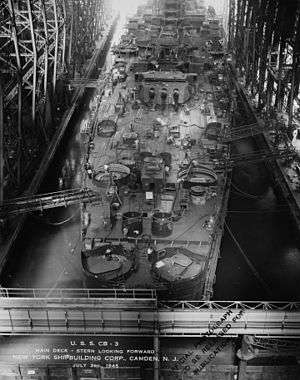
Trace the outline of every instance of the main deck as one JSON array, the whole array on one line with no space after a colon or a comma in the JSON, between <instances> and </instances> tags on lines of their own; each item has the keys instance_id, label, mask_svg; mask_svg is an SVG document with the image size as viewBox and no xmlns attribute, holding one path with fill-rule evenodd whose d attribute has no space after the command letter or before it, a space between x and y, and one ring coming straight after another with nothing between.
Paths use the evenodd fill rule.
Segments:
<instances>
[{"instance_id":1,"label":"main deck","mask_svg":"<svg viewBox=\"0 0 300 380\"><path fill-rule=\"evenodd\" d=\"M159 288L163 285L154 278L146 248L153 247L159 252L169 247L186 249L196 256L197 265L201 266L202 276L200 281L203 285L211 274L209 270L209 262L219 254L220 240L227 194L226 189L227 172L223 170L216 171L213 157L209 151L220 151L228 155L228 148L218 143L217 139L207 138L206 127L208 122L223 122L216 115L211 97L212 87L204 76L199 77L189 100L175 112L173 104L167 104L164 109L157 109L147 104L140 104L137 110L135 99L131 95L136 85L134 75L130 73L126 81L113 86L108 82L98 99L99 103L94 105L94 127L106 120L116 121L117 131L110 137L99 136L97 128L91 129L89 134L84 134L88 152L86 160L91 171L85 171L84 186L101 193L102 201L97 204L86 205L83 211L83 221L89 221L83 227L83 252L94 250L106 244L120 244L128 250L134 249L135 269L131 275L122 279L122 285L131 288ZM180 177L181 170L189 170L192 161L204 172L215 174L215 184L205 188L205 200L201 202L192 199L189 188L184 185ZM116 185L106 170L112 164L125 164L129 167L138 166L141 177L135 175ZM124 214L135 212L141 214L140 231L136 236L128 236L124 230ZM149 174L143 170L143 159L150 157L168 157L163 169ZM170 216L171 227L167 237L155 230L153 218L158 212ZM112 219L112 203L116 203L116 210ZM121 100L125 107L120 111ZM95 178L103 178L100 183Z\"/></svg>"}]
</instances>

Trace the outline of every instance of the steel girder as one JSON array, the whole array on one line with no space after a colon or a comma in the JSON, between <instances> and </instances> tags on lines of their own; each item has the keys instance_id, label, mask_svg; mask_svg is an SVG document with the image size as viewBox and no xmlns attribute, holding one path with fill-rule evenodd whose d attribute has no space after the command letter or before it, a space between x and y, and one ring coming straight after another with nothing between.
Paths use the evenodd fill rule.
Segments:
<instances>
[{"instance_id":1,"label":"steel girder","mask_svg":"<svg viewBox=\"0 0 300 380\"><path fill-rule=\"evenodd\" d=\"M3 20L0 24L0 73L3 85L4 101L4 144L5 148L4 177L3 185L11 187L17 187L21 185L24 171L30 167L24 163L30 164L37 155L41 153L36 144L48 142L50 135L49 131L45 130L45 122L44 118L45 106L48 97L49 86L55 92L57 77L64 71L64 50L66 34L65 29L65 13L63 4L55 0L20 0L16 2L12 0L1 2L0 11Z\"/></svg>"},{"instance_id":2,"label":"steel girder","mask_svg":"<svg viewBox=\"0 0 300 380\"><path fill-rule=\"evenodd\" d=\"M282 303L236 302L203 302L199 301L185 302L167 302L157 307L154 299L146 298L126 298L126 293L119 298L90 298L88 302L86 298L73 298L71 294L79 293L83 289L69 289L70 298L56 298L52 293L53 289L43 289L46 294L44 298L22 298L17 297L7 298L5 294L6 289L1 289L0 300L1 298L0 313L1 322L0 330L1 335L80 335L92 334L170 337L198 337L202 335L227 338L245 334L254 335L258 338L284 338L285 342L289 338L299 339L299 332L300 318L299 305L295 305L291 310L287 304ZM227 322L220 326L220 322L226 313ZM147 290L136 289L141 294ZM296 351L300 346L293 347ZM219 334L222 327L224 332ZM224 326L228 322L229 328ZM55 294L58 289L54 289ZM281 305L285 309L280 309ZM262 343L261 339L257 342Z\"/></svg>"},{"instance_id":3,"label":"steel girder","mask_svg":"<svg viewBox=\"0 0 300 380\"><path fill-rule=\"evenodd\" d=\"M247 88L256 102L258 109L267 111L274 110L287 114L289 123L292 124L294 107L298 100L300 102L299 94L300 66L299 56L300 52L300 2L296 0L285 1L281 0L230 0L229 32L229 49L233 54L237 66Z\"/></svg>"},{"instance_id":4,"label":"steel girder","mask_svg":"<svg viewBox=\"0 0 300 380\"><path fill-rule=\"evenodd\" d=\"M159 8L160 10L159 4L159 0L153 0L152 9L153 14L155 15L159 15Z\"/></svg>"},{"instance_id":5,"label":"steel girder","mask_svg":"<svg viewBox=\"0 0 300 380\"><path fill-rule=\"evenodd\" d=\"M81 74L82 67L84 63L91 55L96 46L96 42L101 35L102 35L110 20L109 14L110 12L109 0L81 0L75 1L71 0L67 0L67 7L69 15L70 38L72 42L69 47L68 63L73 70L75 70Z\"/></svg>"},{"instance_id":6,"label":"steel girder","mask_svg":"<svg viewBox=\"0 0 300 380\"><path fill-rule=\"evenodd\" d=\"M21 188L26 171L34 172L32 167L43 153L42 147L48 144L54 132L51 122L51 107L51 102L57 89L58 80L64 78L65 74L74 72L75 67L79 72L86 59L90 57L95 46L95 42L109 21L109 17L105 18L107 12L108 0L1 0L0 5L0 78L2 86L2 108L3 121L0 125L3 136L3 143L0 152L4 151L0 158L0 165L3 171L0 180L0 193L14 189Z\"/></svg>"}]
</instances>

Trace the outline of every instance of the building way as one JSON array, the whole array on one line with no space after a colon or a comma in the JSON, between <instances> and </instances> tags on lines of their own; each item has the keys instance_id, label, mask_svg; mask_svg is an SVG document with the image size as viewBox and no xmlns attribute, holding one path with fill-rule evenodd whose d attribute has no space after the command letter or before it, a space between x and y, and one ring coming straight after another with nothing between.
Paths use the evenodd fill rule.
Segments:
<instances>
[{"instance_id":1,"label":"building way","mask_svg":"<svg viewBox=\"0 0 300 380\"><path fill-rule=\"evenodd\" d=\"M295 286L300 277L300 249L289 213L282 200L277 197L274 186L268 180L266 170L260 165L246 165L234 171L232 188L228 214L221 252L221 258L218 265L213 298L217 300L286 300L299 298L300 289ZM28 218L4 277L1 286L18 287L88 287L81 267L80 246L80 217L79 208L74 206L67 209L59 209L50 211L41 216L33 215ZM60 189L80 187L83 149L80 137L80 130L88 116L89 103L93 98L93 93L90 89L86 94L81 107L78 111L58 151L51 167L41 188L41 192L55 191ZM235 145L235 149L240 152L246 152L253 149L253 142L246 140ZM104 64L108 70L112 63L112 57L109 53ZM112 44L120 37L122 30L120 24L113 39Z\"/></svg>"},{"instance_id":2,"label":"building way","mask_svg":"<svg viewBox=\"0 0 300 380\"><path fill-rule=\"evenodd\" d=\"M225 229L221 250L221 258L218 265L214 290L214 300L260 300L264 299L273 300L294 300L299 298L300 290L296 285L300 278L300 255L299 242L296 230L283 199L276 195L276 188L269 181L266 185L265 174L255 170L253 178L253 171L247 172L257 187L264 187L262 196L256 196L253 187L246 181L245 174L239 175L241 171L237 170L234 175L226 222L230 230Z\"/></svg>"}]
</instances>

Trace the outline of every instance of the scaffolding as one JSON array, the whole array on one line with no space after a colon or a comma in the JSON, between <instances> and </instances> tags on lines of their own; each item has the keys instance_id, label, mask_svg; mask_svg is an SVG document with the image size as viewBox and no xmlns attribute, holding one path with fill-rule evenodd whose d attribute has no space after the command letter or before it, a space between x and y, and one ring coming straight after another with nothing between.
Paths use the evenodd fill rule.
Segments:
<instances>
[{"instance_id":1,"label":"scaffolding","mask_svg":"<svg viewBox=\"0 0 300 380\"><path fill-rule=\"evenodd\" d=\"M267 0L258 1L246 0L230 0L229 15L229 51L236 66L240 77L259 110L274 111L287 116L287 123L290 127L293 123L295 108L300 105L299 85L300 81L300 5L299 1Z\"/></svg>"},{"instance_id":2,"label":"scaffolding","mask_svg":"<svg viewBox=\"0 0 300 380\"><path fill-rule=\"evenodd\" d=\"M97 40L101 37L111 19L107 16L109 4L107 0L81 0L74 2L70 0L23 0L17 1L7 0L0 3L0 116L1 137L0 142L0 188L0 201L5 197L5 193L13 191L19 192L25 188L31 178L28 173L34 174L34 170L44 151L43 147L48 146L55 131L66 105L66 78L73 77L76 72L81 72L87 59L91 57Z\"/></svg>"}]
</instances>

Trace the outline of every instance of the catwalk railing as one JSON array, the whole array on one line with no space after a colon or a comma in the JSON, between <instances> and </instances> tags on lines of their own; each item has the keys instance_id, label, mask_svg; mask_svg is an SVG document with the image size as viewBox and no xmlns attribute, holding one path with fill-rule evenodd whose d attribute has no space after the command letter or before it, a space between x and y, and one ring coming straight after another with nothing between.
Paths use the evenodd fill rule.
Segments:
<instances>
[{"instance_id":1,"label":"catwalk railing","mask_svg":"<svg viewBox=\"0 0 300 380\"><path fill-rule=\"evenodd\" d=\"M130 335L165 336L203 336L230 337L242 334L254 335L258 337L300 337L300 302L204 301L157 301L156 290L139 289L8 289L2 288L0 302L0 334L16 335L59 334L67 335L80 334Z\"/></svg>"},{"instance_id":2,"label":"catwalk railing","mask_svg":"<svg viewBox=\"0 0 300 380\"><path fill-rule=\"evenodd\" d=\"M162 301L158 303L159 308L171 310L201 310L205 309L210 310L223 310L225 311L229 309L234 310L255 310L264 311L268 310L279 311L300 311L300 302L268 301L202 301L172 301Z\"/></svg>"},{"instance_id":3,"label":"catwalk railing","mask_svg":"<svg viewBox=\"0 0 300 380\"><path fill-rule=\"evenodd\" d=\"M1 306L1 299L6 298L17 298L21 299L24 298L43 299L46 301L50 299L86 299L95 298L99 299L103 298L118 299L156 299L157 297L156 291L152 289L89 289L55 288L51 289L45 288L0 288L0 308Z\"/></svg>"},{"instance_id":4,"label":"catwalk railing","mask_svg":"<svg viewBox=\"0 0 300 380\"><path fill-rule=\"evenodd\" d=\"M26 196L8 200L4 202L0 206L0 217L4 218L10 216L14 216L26 213L37 211L43 212L44 210L56 208L61 207L67 207L71 205L83 203L90 203L94 202L101 201L102 198L99 193L97 193L89 189L70 189L56 192Z\"/></svg>"}]
</instances>

